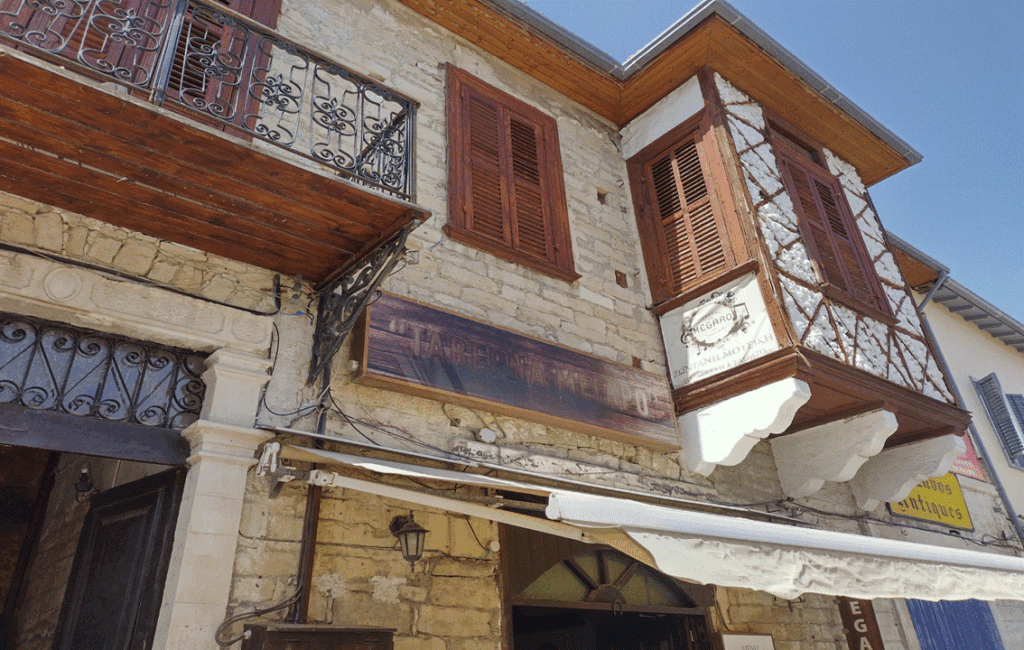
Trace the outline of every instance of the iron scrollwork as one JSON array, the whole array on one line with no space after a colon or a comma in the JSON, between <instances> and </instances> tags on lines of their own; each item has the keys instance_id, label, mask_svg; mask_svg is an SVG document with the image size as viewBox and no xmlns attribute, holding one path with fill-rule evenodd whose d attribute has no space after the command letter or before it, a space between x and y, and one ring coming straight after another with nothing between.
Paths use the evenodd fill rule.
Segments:
<instances>
[{"instance_id":1,"label":"iron scrollwork","mask_svg":"<svg viewBox=\"0 0 1024 650\"><path fill-rule=\"evenodd\" d=\"M131 340L14 315L0 314L0 403L11 403L32 409L52 411L95 419L132 423L175 430L183 429L198 419L205 391L201 377L205 356L189 351L150 345Z\"/></svg>"},{"instance_id":2,"label":"iron scrollwork","mask_svg":"<svg viewBox=\"0 0 1024 650\"><path fill-rule=\"evenodd\" d=\"M0 38L14 41L25 50L59 56L72 65L149 94L157 104L176 103L199 115L205 123L216 120L231 134L248 134L327 166L340 176L404 200L413 200L413 155L415 102L282 37L258 23L227 10L214 0L0 0Z\"/></svg>"},{"instance_id":3,"label":"iron scrollwork","mask_svg":"<svg viewBox=\"0 0 1024 650\"><path fill-rule=\"evenodd\" d=\"M416 222L411 222L390 239L371 252L326 288L321 295L313 341L313 351L307 383L312 385L327 372L334 357L370 301L383 279L388 276L403 254L408 233L415 227Z\"/></svg>"}]
</instances>

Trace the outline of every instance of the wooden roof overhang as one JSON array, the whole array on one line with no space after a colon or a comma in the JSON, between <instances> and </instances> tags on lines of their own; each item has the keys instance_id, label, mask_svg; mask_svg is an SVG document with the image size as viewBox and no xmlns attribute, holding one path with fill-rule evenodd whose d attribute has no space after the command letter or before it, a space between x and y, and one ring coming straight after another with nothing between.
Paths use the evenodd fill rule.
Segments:
<instances>
[{"instance_id":1,"label":"wooden roof overhang","mask_svg":"<svg viewBox=\"0 0 1024 650\"><path fill-rule=\"evenodd\" d=\"M353 263L412 221L426 219L430 214L413 204L375 192L326 171L315 170L301 158L294 162L267 146L260 147L126 95L103 90L64 70L4 47L0 50L0 189L138 232L267 269L321 283Z\"/></svg>"},{"instance_id":2,"label":"wooden roof overhang","mask_svg":"<svg viewBox=\"0 0 1024 650\"><path fill-rule=\"evenodd\" d=\"M661 51L627 75L606 56L565 32L551 36L559 28L551 23L545 34L542 17L498 0L398 0L410 8L621 127L643 113L703 67L716 70L762 105L782 116L813 139L825 143L836 154L856 167L866 185L871 185L917 162L920 158L908 146L901 152L836 103L841 93L816 90L793 69L715 12L675 37ZM709 3L711 12L718 10L718 3Z\"/></svg>"}]
</instances>

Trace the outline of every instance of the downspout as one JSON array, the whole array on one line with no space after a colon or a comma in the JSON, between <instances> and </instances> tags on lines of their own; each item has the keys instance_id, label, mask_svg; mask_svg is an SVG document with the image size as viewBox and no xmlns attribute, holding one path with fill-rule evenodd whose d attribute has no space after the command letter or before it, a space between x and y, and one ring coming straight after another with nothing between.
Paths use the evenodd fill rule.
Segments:
<instances>
[{"instance_id":1,"label":"downspout","mask_svg":"<svg viewBox=\"0 0 1024 650\"><path fill-rule=\"evenodd\" d=\"M989 469L989 477L994 484L1012 522L1019 540L1024 546L1024 523L1018 516L994 467L992 461L972 420L968 427L972 442ZM965 402L936 337L924 312L925 307L948 278L948 271L943 270L925 297L918 306L919 315L924 329L931 341L942 369L948 378L956 398L961 406L966 406Z\"/></svg>"}]
</instances>

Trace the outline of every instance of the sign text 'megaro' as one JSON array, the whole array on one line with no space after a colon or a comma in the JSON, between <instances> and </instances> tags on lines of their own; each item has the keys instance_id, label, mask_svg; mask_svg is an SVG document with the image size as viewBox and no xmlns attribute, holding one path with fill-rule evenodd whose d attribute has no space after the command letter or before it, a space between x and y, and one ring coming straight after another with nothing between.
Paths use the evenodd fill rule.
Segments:
<instances>
[{"instance_id":1,"label":"sign text 'megaro'","mask_svg":"<svg viewBox=\"0 0 1024 650\"><path fill-rule=\"evenodd\" d=\"M358 382L479 408L659 449L679 448L673 406L666 380L661 376L539 340L385 293L368 309L369 315L353 351L360 363Z\"/></svg>"}]
</instances>

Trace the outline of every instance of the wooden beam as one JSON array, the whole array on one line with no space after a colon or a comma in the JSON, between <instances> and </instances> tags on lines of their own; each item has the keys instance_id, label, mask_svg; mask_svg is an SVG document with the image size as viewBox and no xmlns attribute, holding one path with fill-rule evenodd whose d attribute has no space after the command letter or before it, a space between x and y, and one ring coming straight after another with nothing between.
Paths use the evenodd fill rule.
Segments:
<instances>
[{"instance_id":1,"label":"wooden beam","mask_svg":"<svg viewBox=\"0 0 1024 650\"><path fill-rule=\"evenodd\" d=\"M0 404L0 443L32 448L168 465L183 465L189 454L189 443L177 431L121 422L107 421L47 411L34 410L11 404Z\"/></svg>"}]
</instances>

